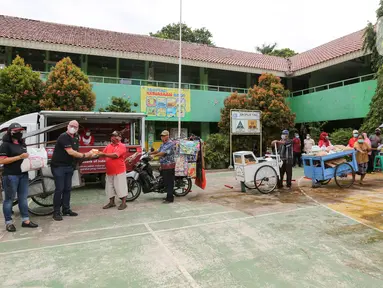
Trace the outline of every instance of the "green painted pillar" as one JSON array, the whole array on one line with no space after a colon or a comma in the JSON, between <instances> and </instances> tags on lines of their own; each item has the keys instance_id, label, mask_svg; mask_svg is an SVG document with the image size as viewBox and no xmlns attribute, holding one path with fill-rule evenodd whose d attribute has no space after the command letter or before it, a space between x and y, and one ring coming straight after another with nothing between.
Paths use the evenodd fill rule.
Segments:
<instances>
[{"instance_id":1,"label":"green painted pillar","mask_svg":"<svg viewBox=\"0 0 383 288\"><path fill-rule=\"evenodd\" d=\"M252 88L251 85L251 75L252 74L248 73L246 75L246 84L247 88Z\"/></svg>"},{"instance_id":2,"label":"green painted pillar","mask_svg":"<svg viewBox=\"0 0 383 288\"><path fill-rule=\"evenodd\" d=\"M12 64L12 47L5 47L6 62L6 66L8 66Z\"/></svg>"},{"instance_id":3,"label":"green painted pillar","mask_svg":"<svg viewBox=\"0 0 383 288\"><path fill-rule=\"evenodd\" d=\"M45 53L45 72L49 72L50 68L49 70L49 62L48 62L50 59L50 51L46 50Z\"/></svg>"},{"instance_id":4,"label":"green painted pillar","mask_svg":"<svg viewBox=\"0 0 383 288\"><path fill-rule=\"evenodd\" d=\"M120 78L120 59L118 58L116 58L116 77L119 78Z\"/></svg>"},{"instance_id":5,"label":"green painted pillar","mask_svg":"<svg viewBox=\"0 0 383 288\"><path fill-rule=\"evenodd\" d=\"M200 80L201 90L208 90L208 70L209 69L205 68L200 67Z\"/></svg>"},{"instance_id":6,"label":"green painted pillar","mask_svg":"<svg viewBox=\"0 0 383 288\"><path fill-rule=\"evenodd\" d=\"M209 138L210 134L210 127L209 122L201 122L201 135L200 135L203 140L205 141Z\"/></svg>"},{"instance_id":7,"label":"green painted pillar","mask_svg":"<svg viewBox=\"0 0 383 288\"><path fill-rule=\"evenodd\" d=\"M86 74L89 72L87 72L88 66L88 55L81 55L81 67L82 71Z\"/></svg>"}]
</instances>

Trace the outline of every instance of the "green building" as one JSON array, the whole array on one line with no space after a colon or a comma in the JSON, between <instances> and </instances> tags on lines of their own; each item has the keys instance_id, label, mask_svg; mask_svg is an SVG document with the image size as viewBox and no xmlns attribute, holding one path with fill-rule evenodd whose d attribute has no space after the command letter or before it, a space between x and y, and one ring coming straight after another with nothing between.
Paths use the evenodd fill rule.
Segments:
<instances>
[{"instance_id":1,"label":"green building","mask_svg":"<svg viewBox=\"0 0 383 288\"><path fill-rule=\"evenodd\" d=\"M377 85L369 65L369 55L362 50L363 29L287 59L254 53L190 43L183 43L182 52L182 86L185 99L182 121L182 126L192 133L205 137L219 130L217 126L224 99L232 92L237 91L242 93L255 84L260 74L267 72L280 77L283 83L291 92L288 102L293 111L297 114L296 123L322 121L353 121L357 124L367 114L370 101ZM96 94L96 109L106 106L112 96L123 97L137 104L137 112L146 112L150 142L157 141L161 130L176 128L178 119L174 110L175 98L165 96L173 96L177 94L178 80L178 41L159 39L147 36L130 34L44 22L0 15L0 66L9 65L15 56L19 55L44 77L56 62L67 56L89 76ZM152 95L158 95L154 102L148 99Z\"/></svg>"}]
</instances>

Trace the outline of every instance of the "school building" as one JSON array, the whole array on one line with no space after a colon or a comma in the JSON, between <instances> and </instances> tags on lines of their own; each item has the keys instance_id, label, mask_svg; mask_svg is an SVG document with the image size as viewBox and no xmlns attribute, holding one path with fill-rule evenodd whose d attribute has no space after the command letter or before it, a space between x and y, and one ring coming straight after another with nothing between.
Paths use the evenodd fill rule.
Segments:
<instances>
[{"instance_id":1,"label":"school building","mask_svg":"<svg viewBox=\"0 0 383 288\"><path fill-rule=\"evenodd\" d=\"M245 93L249 87L255 84L260 74L267 72L280 77L285 87L291 91L287 100L291 108L297 114L296 123L303 123L321 121L349 121L359 122L366 116L376 85L369 63L370 55L362 50L363 29L287 59L254 53L190 43L183 43L182 52L182 87L185 94L182 113L182 125L188 132L204 137L219 130L217 126L224 99L234 91ZM96 109L108 105L112 96L123 97L138 105L134 109L138 112L145 112L148 116L148 142L159 142L160 130L177 128L176 97L170 97L178 94L178 41L159 39L147 36L115 32L25 19L0 15L0 67L10 64L18 54L45 78L56 62L67 56L90 77L96 97Z\"/></svg>"}]
</instances>

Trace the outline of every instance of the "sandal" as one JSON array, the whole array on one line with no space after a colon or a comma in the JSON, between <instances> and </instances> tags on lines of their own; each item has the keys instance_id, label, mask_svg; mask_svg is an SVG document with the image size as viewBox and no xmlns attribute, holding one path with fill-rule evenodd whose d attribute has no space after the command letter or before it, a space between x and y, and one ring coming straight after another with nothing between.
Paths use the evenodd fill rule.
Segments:
<instances>
[{"instance_id":1,"label":"sandal","mask_svg":"<svg viewBox=\"0 0 383 288\"><path fill-rule=\"evenodd\" d=\"M113 203L114 204L111 203L109 203L103 207L103 209L107 209L112 208L117 206Z\"/></svg>"}]
</instances>

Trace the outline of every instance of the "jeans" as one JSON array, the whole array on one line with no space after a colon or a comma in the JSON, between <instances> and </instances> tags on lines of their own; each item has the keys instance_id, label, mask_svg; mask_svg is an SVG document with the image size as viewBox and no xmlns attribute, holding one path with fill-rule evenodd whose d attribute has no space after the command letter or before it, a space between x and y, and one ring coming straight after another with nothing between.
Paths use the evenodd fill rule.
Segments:
<instances>
[{"instance_id":1,"label":"jeans","mask_svg":"<svg viewBox=\"0 0 383 288\"><path fill-rule=\"evenodd\" d=\"M75 169L71 166L61 166L59 167L52 167L51 170L54 177L55 185L55 191L53 203L54 205L54 213L60 213L60 209L62 205L63 212L70 210L70 200L72 185L72 177Z\"/></svg>"},{"instance_id":2,"label":"jeans","mask_svg":"<svg viewBox=\"0 0 383 288\"><path fill-rule=\"evenodd\" d=\"M282 167L280 169L280 178L278 182L278 187L281 188L283 187L283 181L284 175L286 172L287 178L287 184L286 186L290 188L292 185L292 164L285 160L283 163Z\"/></svg>"},{"instance_id":3,"label":"jeans","mask_svg":"<svg viewBox=\"0 0 383 288\"><path fill-rule=\"evenodd\" d=\"M6 225L8 224L12 224L12 210L13 202L17 193L18 204L23 223L24 222L29 220L28 209L28 199L27 201L28 194L28 190L29 180L28 173L25 173L21 175L11 175L3 176L3 186L5 197L3 204L3 212L5 220Z\"/></svg>"},{"instance_id":4,"label":"jeans","mask_svg":"<svg viewBox=\"0 0 383 288\"><path fill-rule=\"evenodd\" d=\"M171 201L171 202L174 201L174 193L173 195L174 189L175 173L175 169L163 169L165 170L161 170L161 172L163 179L164 185L167 192L167 195L166 200Z\"/></svg>"}]
</instances>

